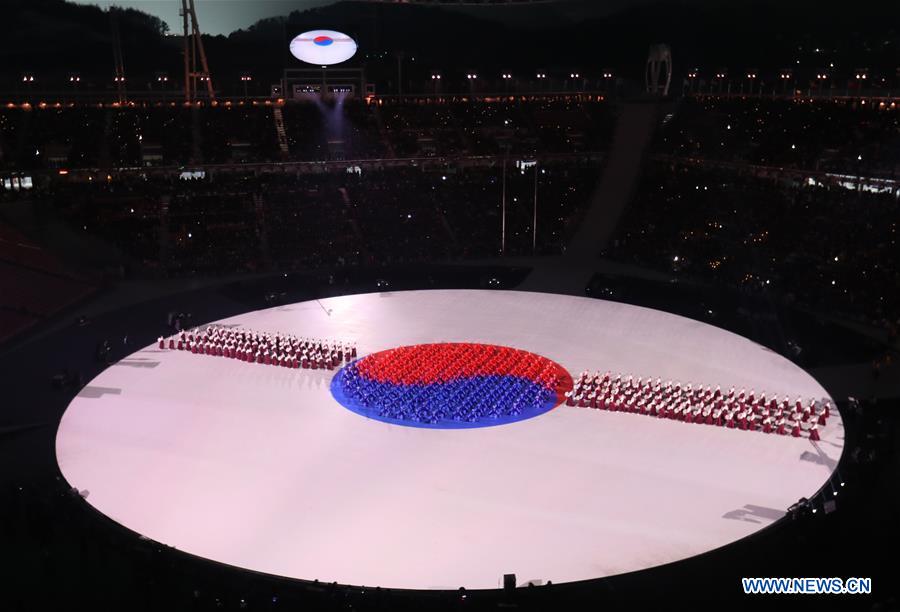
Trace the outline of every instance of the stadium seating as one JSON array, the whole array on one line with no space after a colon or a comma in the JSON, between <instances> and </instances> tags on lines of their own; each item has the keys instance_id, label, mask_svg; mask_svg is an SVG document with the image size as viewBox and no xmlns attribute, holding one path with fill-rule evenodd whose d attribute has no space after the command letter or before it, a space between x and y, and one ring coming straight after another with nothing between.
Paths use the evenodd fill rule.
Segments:
<instances>
[{"instance_id":1,"label":"stadium seating","mask_svg":"<svg viewBox=\"0 0 900 612\"><path fill-rule=\"evenodd\" d=\"M65 308L90 295L96 288L90 280L70 272L51 254L8 225L0 224L0 278L2 282L0 293L0 340L8 339L38 322L49 318Z\"/></svg>"}]
</instances>

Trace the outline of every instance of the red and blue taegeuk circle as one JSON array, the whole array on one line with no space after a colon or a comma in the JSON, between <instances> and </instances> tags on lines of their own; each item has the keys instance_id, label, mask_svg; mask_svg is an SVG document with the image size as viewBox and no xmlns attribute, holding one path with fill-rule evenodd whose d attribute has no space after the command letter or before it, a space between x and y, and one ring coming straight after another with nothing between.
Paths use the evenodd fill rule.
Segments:
<instances>
[{"instance_id":1,"label":"red and blue taegeuk circle","mask_svg":"<svg viewBox=\"0 0 900 612\"><path fill-rule=\"evenodd\" d=\"M331 391L336 400L346 408L368 418L399 425L434 428L475 428L509 423L535 417L552 409L562 402L565 392L572 388L572 377L560 365L542 356L510 347L471 343L439 343L399 347L368 355L344 366L332 380Z\"/></svg>"},{"instance_id":2,"label":"red and blue taegeuk circle","mask_svg":"<svg viewBox=\"0 0 900 612\"><path fill-rule=\"evenodd\" d=\"M322 35L316 36L313 40L314 44L321 46L327 46L331 45L335 40L329 36Z\"/></svg>"}]
</instances>

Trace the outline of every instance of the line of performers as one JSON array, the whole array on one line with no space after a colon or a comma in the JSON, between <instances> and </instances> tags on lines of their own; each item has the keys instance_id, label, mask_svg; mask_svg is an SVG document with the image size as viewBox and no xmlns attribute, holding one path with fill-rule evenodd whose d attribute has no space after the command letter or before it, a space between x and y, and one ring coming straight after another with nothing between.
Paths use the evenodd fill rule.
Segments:
<instances>
[{"instance_id":1,"label":"line of performers","mask_svg":"<svg viewBox=\"0 0 900 612\"><path fill-rule=\"evenodd\" d=\"M345 361L349 362L358 355L355 343L297 337L293 335L255 332L251 330L211 325L202 329L198 328L181 332L167 338L160 336L157 341L160 349L188 351L195 354L227 357L247 362L293 368L333 370Z\"/></svg>"},{"instance_id":2,"label":"line of performers","mask_svg":"<svg viewBox=\"0 0 900 612\"><path fill-rule=\"evenodd\" d=\"M730 389L726 392L719 387L684 385L679 382L637 378L616 374L585 371L575 380L573 390L565 393L567 405L636 413L691 423L721 426L727 428L808 438L815 441L820 439L819 426L825 426L833 408L828 400L818 401L812 397L806 401L799 397L794 401L774 395L770 397L750 391Z\"/></svg>"}]
</instances>

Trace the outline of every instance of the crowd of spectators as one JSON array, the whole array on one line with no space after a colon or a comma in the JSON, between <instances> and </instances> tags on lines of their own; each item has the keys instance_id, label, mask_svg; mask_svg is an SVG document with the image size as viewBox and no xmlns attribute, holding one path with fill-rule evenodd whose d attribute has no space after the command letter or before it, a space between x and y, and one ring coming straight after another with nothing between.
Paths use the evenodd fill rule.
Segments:
<instances>
[{"instance_id":1,"label":"crowd of spectators","mask_svg":"<svg viewBox=\"0 0 900 612\"><path fill-rule=\"evenodd\" d=\"M581 152L605 149L612 133L613 117L607 104L587 96L577 97L518 99L437 101L429 99L388 103L375 107L390 141L391 148L399 156L468 154L477 155L493 155L505 152L522 155Z\"/></svg>"},{"instance_id":2,"label":"crowd of spectators","mask_svg":"<svg viewBox=\"0 0 900 612\"><path fill-rule=\"evenodd\" d=\"M636 194L608 251L612 257L714 284L736 287L749 292L773 291L808 306L825 311L837 311L874 323L891 324L900 318L900 300L895 289L900 285L900 251L897 247L898 188L879 193L860 189L850 189L839 181L825 184L809 178L765 177L746 171L656 162L649 164Z\"/></svg>"},{"instance_id":3,"label":"crowd of spectators","mask_svg":"<svg viewBox=\"0 0 900 612\"><path fill-rule=\"evenodd\" d=\"M152 275L183 275L439 261L500 255L504 172L502 160L490 159L478 164L400 165L339 166L317 173L286 173L251 175L243 172L220 173L197 180L153 178L138 174L82 183L58 182L48 191L54 207L72 227L117 246L139 268ZM506 254L560 254L585 211L599 174L600 161L594 157L573 157L544 162L524 169L506 163Z\"/></svg>"},{"instance_id":4,"label":"crowd of spectators","mask_svg":"<svg viewBox=\"0 0 900 612\"><path fill-rule=\"evenodd\" d=\"M477 100L413 99L369 102L353 98L312 99L284 104L223 104L212 107L186 107L181 105L119 106L14 107L0 109L0 164L7 169L24 170L133 167L254 162L305 161L470 155L560 153L604 150L609 143L613 117L608 104L593 96L563 96L531 99L510 98ZM280 142L275 113L283 115L284 143Z\"/></svg>"},{"instance_id":5,"label":"crowd of spectators","mask_svg":"<svg viewBox=\"0 0 900 612\"><path fill-rule=\"evenodd\" d=\"M893 177L900 176L900 112L894 102L855 100L822 100L749 98L703 96L684 98L678 102L670 119L657 133L656 152L678 156L838 173Z\"/></svg>"},{"instance_id":6,"label":"crowd of spectators","mask_svg":"<svg viewBox=\"0 0 900 612\"><path fill-rule=\"evenodd\" d=\"M109 107L78 106L58 108L6 108L0 111L0 162L6 168L23 170L95 168L115 168L196 163L221 163L277 159L278 147L271 106L221 106L206 108L189 108L181 106Z\"/></svg>"},{"instance_id":7,"label":"crowd of spectators","mask_svg":"<svg viewBox=\"0 0 900 612\"><path fill-rule=\"evenodd\" d=\"M222 105L211 108L164 107L0 109L0 146L4 167L49 166L52 160L72 165L128 165L241 161L365 159L372 160L269 172L248 167L208 172L200 180L179 180L176 176L126 171L88 182L55 180L38 188L72 228L117 246L137 269L154 277L437 261L498 256L562 253L585 211L600 173L600 156L586 154L609 146L614 115L604 101L582 95L540 98L359 100L338 98L278 105ZM616 258L747 291L774 290L807 306L844 312L869 321L896 321L900 308L897 298L896 223L897 190L888 179L875 191L847 188L848 182L827 173L888 177L897 173L900 111L877 102L702 97L680 99L658 131L635 196L608 252ZM275 128L277 114L284 116L284 142ZM539 159L537 166L520 167L528 159Z\"/></svg>"}]
</instances>

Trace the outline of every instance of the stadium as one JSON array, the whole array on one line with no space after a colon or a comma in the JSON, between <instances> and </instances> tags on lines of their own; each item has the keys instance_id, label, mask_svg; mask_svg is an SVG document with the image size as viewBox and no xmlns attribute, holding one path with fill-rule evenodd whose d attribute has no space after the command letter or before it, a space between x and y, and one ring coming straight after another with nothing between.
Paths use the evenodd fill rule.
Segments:
<instances>
[{"instance_id":1,"label":"stadium","mask_svg":"<svg viewBox=\"0 0 900 612\"><path fill-rule=\"evenodd\" d=\"M900 183L900 41L893 7L867 2L847 9L852 26L813 2L736 1L727 14L706 0L667 1L294 2L12 0L8 5L0 79L0 453L0 528L4 542L3 609L254 610L545 610L776 609L895 610L900 606L892 560L898 547L900 265L897 232Z\"/></svg>"}]
</instances>

